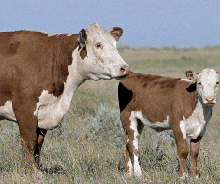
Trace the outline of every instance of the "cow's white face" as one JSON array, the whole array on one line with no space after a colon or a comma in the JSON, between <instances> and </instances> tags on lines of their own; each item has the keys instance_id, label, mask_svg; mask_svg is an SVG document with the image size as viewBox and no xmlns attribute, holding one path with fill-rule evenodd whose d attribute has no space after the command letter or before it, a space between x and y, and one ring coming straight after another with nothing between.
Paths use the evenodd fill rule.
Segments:
<instances>
[{"instance_id":1,"label":"cow's white face","mask_svg":"<svg viewBox=\"0 0 220 184\"><path fill-rule=\"evenodd\" d=\"M129 67L119 54L117 49L116 48L116 38L117 40L121 36L122 32L118 34L114 34L115 32L111 33L112 29L108 31L108 32L104 30L100 24L96 23L91 25L87 28L86 33L87 37L85 46L87 51L87 56L82 60L84 69L88 79L96 80L103 79L107 80L110 79L115 78L119 78L125 76L129 74Z\"/></svg>"},{"instance_id":2,"label":"cow's white face","mask_svg":"<svg viewBox=\"0 0 220 184\"><path fill-rule=\"evenodd\" d=\"M204 69L198 74L195 73L191 71L188 74L188 78L192 80L193 78L197 83L197 92L200 98L204 104L215 104L217 100L217 96L219 91L219 75L215 70L211 69Z\"/></svg>"},{"instance_id":3,"label":"cow's white face","mask_svg":"<svg viewBox=\"0 0 220 184\"><path fill-rule=\"evenodd\" d=\"M199 95L202 99L203 103L207 103L212 104L216 103L218 93L219 89L219 75L215 70L211 69L204 69L197 77L197 90Z\"/></svg>"}]
</instances>

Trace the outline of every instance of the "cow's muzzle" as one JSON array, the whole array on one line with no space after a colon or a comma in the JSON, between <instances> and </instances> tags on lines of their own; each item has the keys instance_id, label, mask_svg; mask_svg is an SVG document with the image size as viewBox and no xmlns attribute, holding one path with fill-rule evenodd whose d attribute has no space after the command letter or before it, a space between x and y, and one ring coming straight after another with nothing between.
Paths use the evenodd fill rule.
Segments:
<instances>
[{"instance_id":1,"label":"cow's muzzle","mask_svg":"<svg viewBox=\"0 0 220 184\"><path fill-rule=\"evenodd\" d=\"M119 79L123 78L128 75L129 75L130 71L130 70L129 66L125 65L121 67L120 70L120 76L116 77Z\"/></svg>"},{"instance_id":2,"label":"cow's muzzle","mask_svg":"<svg viewBox=\"0 0 220 184\"><path fill-rule=\"evenodd\" d=\"M206 99L205 103L208 104L215 104L215 99L213 98L206 98L205 101Z\"/></svg>"}]
</instances>

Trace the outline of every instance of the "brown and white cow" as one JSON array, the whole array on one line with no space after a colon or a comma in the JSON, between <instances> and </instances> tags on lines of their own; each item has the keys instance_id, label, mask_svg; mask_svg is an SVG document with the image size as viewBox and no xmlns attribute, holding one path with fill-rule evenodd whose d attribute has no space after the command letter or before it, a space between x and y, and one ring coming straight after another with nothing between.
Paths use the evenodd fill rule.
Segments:
<instances>
[{"instance_id":1,"label":"brown and white cow","mask_svg":"<svg viewBox=\"0 0 220 184\"><path fill-rule=\"evenodd\" d=\"M47 130L57 127L60 122L69 109L72 97L77 88L86 80L113 79L119 79L129 74L129 67L119 54L116 48L116 42L124 31L120 27L115 27L106 32L100 24L96 23L89 26L86 30L82 29L78 34L49 34L33 31L27 31L5 32L0 33L0 63L1 67L0 78L0 119L7 119L18 123L21 137L21 141L25 151L25 166L30 168L35 161L38 167L39 159L39 153Z\"/></svg>"},{"instance_id":2,"label":"brown and white cow","mask_svg":"<svg viewBox=\"0 0 220 184\"><path fill-rule=\"evenodd\" d=\"M191 71L187 71L186 74L189 78L195 80L190 80L178 78L174 78L148 74L132 73L120 81L118 88L118 92L121 120L126 133L126 160L125 169L130 175L134 173L135 176L141 176L142 174L138 159L138 148L139 138L142 132L144 125L148 126L159 132L165 130L172 129L174 133L177 146L178 155L180 160L180 168L179 173L181 177L186 176L186 159L188 155L188 148L186 138L190 138L190 143L191 165L189 174L198 177L197 166L197 159L199 151L199 147L200 141L205 133L206 127L211 117L213 107L216 102L217 95L219 90L219 75L214 69L205 69L197 75Z\"/></svg>"}]
</instances>

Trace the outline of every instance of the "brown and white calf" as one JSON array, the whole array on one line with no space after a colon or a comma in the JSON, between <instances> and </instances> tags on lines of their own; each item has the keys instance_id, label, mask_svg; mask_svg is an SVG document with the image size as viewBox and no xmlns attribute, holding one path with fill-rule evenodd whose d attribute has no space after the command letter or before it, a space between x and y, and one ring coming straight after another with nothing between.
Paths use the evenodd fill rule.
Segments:
<instances>
[{"instance_id":1,"label":"brown and white calf","mask_svg":"<svg viewBox=\"0 0 220 184\"><path fill-rule=\"evenodd\" d=\"M186 164L186 159L188 155L188 148L186 140L187 137L191 139L190 143L191 165L189 174L198 177L197 166L197 159L199 152L199 147L200 141L205 133L206 127L212 115L212 110L216 100L219 89L219 75L214 69L205 69L198 75L191 71L187 71L186 74L191 80L167 77L157 75L134 73L131 72L130 75L121 80L118 87L118 92L120 111L121 120L126 133L126 160L125 169L130 175L134 173L137 177L142 175L141 169L138 160L138 145L140 136L145 125L150 127L159 132L165 130L172 129L174 133L177 146L177 150L180 161L180 168L179 173L181 177L187 175Z\"/></svg>"},{"instance_id":2,"label":"brown and white calf","mask_svg":"<svg viewBox=\"0 0 220 184\"><path fill-rule=\"evenodd\" d=\"M17 122L20 130L21 141L25 151L25 166L30 167L35 161L37 166L39 161L39 153L47 130L57 127L60 122L69 109L73 95L76 90L85 80L114 79L118 79L129 74L129 67L119 54L116 48L116 42L124 31L120 27L115 27L106 32L100 24L96 23L89 26L86 30L82 29L78 34L49 34L41 32L29 31L4 32L0 33L0 63L1 67L0 78L0 120L5 119L12 121Z\"/></svg>"}]
</instances>

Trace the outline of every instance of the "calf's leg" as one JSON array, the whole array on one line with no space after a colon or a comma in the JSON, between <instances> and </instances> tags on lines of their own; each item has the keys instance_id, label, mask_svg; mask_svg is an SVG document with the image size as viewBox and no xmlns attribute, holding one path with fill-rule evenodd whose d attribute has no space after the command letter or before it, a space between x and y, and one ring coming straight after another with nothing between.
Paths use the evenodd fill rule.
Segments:
<instances>
[{"instance_id":1,"label":"calf's leg","mask_svg":"<svg viewBox=\"0 0 220 184\"><path fill-rule=\"evenodd\" d=\"M195 139L197 140L191 140L190 143L190 149L191 161L191 165L189 173L190 176L198 177L197 166L197 160L199 153L199 151L200 139Z\"/></svg>"},{"instance_id":2,"label":"calf's leg","mask_svg":"<svg viewBox=\"0 0 220 184\"><path fill-rule=\"evenodd\" d=\"M130 147L128 143L129 141L129 136L126 131L126 156L125 171L131 176L133 173L133 165L131 161L132 160L132 156L130 154L131 145Z\"/></svg>"},{"instance_id":3,"label":"calf's leg","mask_svg":"<svg viewBox=\"0 0 220 184\"><path fill-rule=\"evenodd\" d=\"M131 112L130 117L123 121L123 124L126 130L126 142L127 140L126 147L126 158L125 171L126 171L131 175L133 171L134 173L134 175L138 177L140 177L142 174L141 168L139 164L138 157L138 150L139 138L143 129L143 125L141 121L137 120L133 112Z\"/></svg>"},{"instance_id":4,"label":"calf's leg","mask_svg":"<svg viewBox=\"0 0 220 184\"><path fill-rule=\"evenodd\" d=\"M186 141L186 140L183 136L183 134L180 128L179 123L174 126L172 126L173 131L174 133L177 146L177 150L179 158L180 164L180 168L179 173L180 177L185 177L187 174L186 163L186 159L188 155L188 147Z\"/></svg>"},{"instance_id":5,"label":"calf's leg","mask_svg":"<svg viewBox=\"0 0 220 184\"><path fill-rule=\"evenodd\" d=\"M129 119L130 115L130 112L128 111L123 111L120 113L121 119L121 121L123 125L124 129L126 133L126 157L125 168L125 172L126 172L130 175L134 174L133 173L133 165L132 165L130 152L131 148L129 141L130 141L129 137L129 133L130 127L129 129L130 123Z\"/></svg>"}]
</instances>

